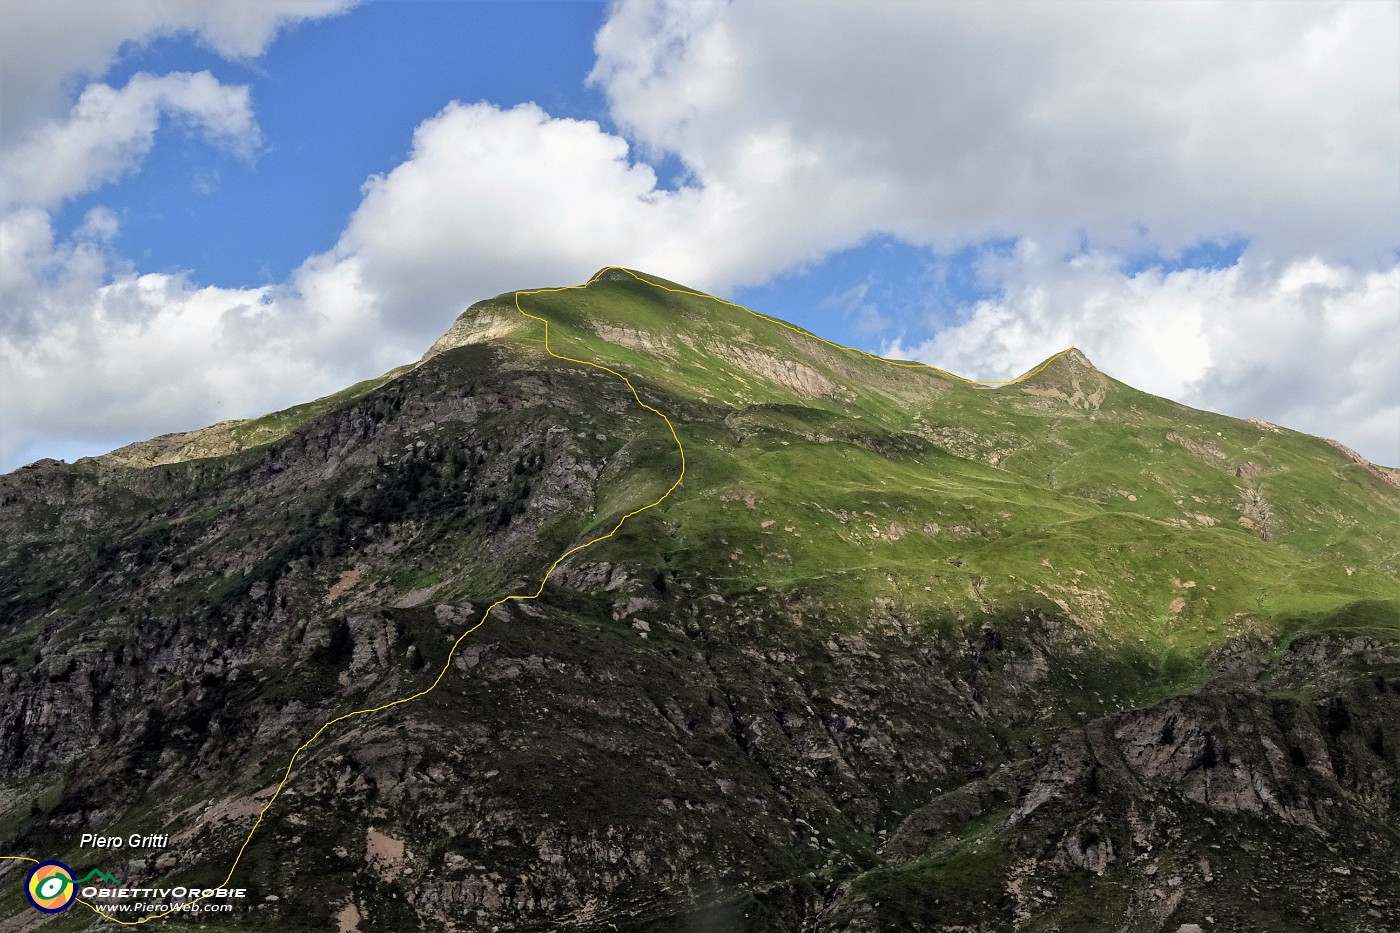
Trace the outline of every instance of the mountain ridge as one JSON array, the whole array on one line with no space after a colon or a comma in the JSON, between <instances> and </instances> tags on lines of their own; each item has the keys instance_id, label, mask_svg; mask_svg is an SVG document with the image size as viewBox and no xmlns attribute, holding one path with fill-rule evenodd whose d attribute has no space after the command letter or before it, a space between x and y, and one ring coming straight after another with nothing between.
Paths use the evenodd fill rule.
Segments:
<instances>
[{"instance_id":1,"label":"mountain ridge","mask_svg":"<svg viewBox=\"0 0 1400 933\"><path fill-rule=\"evenodd\" d=\"M107 453L81 459L125 466L154 465L229 453L278 440L305 418L332 404L353 399L453 348L503 338L529 326L515 308L515 296L563 289L517 290L479 301L464 310L416 363L402 366L333 394L260 417L222 421L207 427L167 434L130 444ZM601 268L585 285L564 288L585 288L596 282L640 283L717 302L831 348L862 356L878 362L944 376L969 385L990 388L1020 385L1038 376L1057 383L1043 395L1092 406L1092 395L1076 394L1077 370L1084 370L1092 375L1105 376L1076 345L1045 358L1016 378L1002 381L970 379L924 362L886 359L856 348L842 346L780 319L657 277L616 266ZM664 348L665 335L648 335L638 328L595 322L603 339L639 350L654 351ZM1325 438L1355 462L1393 486L1399 481L1400 469L1374 464L1341 443ZM1067 365L1055 366L1062 358Z\"/></svg>"},{"instance_id":2,"label":"mountain ridge","mask_svg":"<svg viewBox=\"0 0 1400 933\"><path fill-rule=\"evenodd\" d=\"M1400 886L1392 876L1400 751L1384 738L1400 729L1400 493L1324 440L1178 406L1083 367L1070 352L1023 384L996 391L823 347L785 328L710 314L710 297L665 293L622 278L521 298L548 326L555 351L627 374L629 380L547 356L536 331L476 326L504 305L495 298L417 366L316 408L289 409L243 450L134 468L95 461L46 465L0 476L0 849L82 861L75 834L116 824L182 839L177 860L135 857L104 867L135 884L221 877L293 750L327 720L414 694L447 670L432 698L338 725L306 751L238 871L263 906L228 921L228 929L326 929L350 905L362 931L403 928L868 930L1065 929L1169 929L1194 922L1244 930L1310 930L1305 910L1376 932L1400 921ZM564 562L533 603L504 605L451 656L448 648L504 594L535 591L545 567L631 515L612 538ZM676 481L681 454L641 401L672 419L688 470L676 494L637 514ZM25 909L0 865L0 917L18 922ZM72 913L67 929L98 928ZM1270 870L1288 852L1294 871Z\"/></svg>"}]
</instances>

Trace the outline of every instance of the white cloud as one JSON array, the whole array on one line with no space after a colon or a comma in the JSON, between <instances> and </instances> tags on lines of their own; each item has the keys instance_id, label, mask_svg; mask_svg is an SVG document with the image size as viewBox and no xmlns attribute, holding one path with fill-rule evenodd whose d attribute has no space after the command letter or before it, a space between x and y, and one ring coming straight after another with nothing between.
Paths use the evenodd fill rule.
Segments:
<instances>
[{"instance_id":1,"label":"white cloud","mask_svg":"<svg viewBox=\"0 0 1400 933\"><path fill-rule=\"evenodd\" d=\"M358 257L366 285L388 302L405 328L436 330L469 298L531 283L577 278L623 256L656 268L680 267L682 273L697 273L696 263L666 245L685 236L694 212L686 210L687 195L657 194L651 168L628 163L628 145L591 122L553 119L532 104L503 111L489 104L453 104L417 128L410 158L386 175L373 177L365 185L363 198L333 253L338 257Z\"/></svg>"},{"instance_id":2,"label":"white cloud","mask_svg":"<svg viewBox=\"0 0 1400 933\"><path fill-rule=\"evenodd\" d=\"M94 308L94 294L112 274L126 273L125 263L111 261L101 244L117 230L116 216L103 206L90 209L71 241L56 243L50 212L68 199L135 169L152 146L163 114L189 122L213 142L246 153L260 139L245 87L221 85L208 71L196 74L136 75L121 89L95 83L86 87L66 118L44 121L17 143L0 150L0 316L0 324L14 341L13 352L21 352L28 340L43 332L58 333L65 324ZM82 378L91 378L93 370L84 368Z\"/></svg>"},{"instance_id":3,"label":"white cloud","mask_svg":"<svg viewBox=\"0 0 1400 933\"><path fill-rule=\"evenodd\" d=\"M361 258L367 282L404 321L414 326L425 317L441 330L448 309L459 308L465 297L534 283L580 278L609 263L659 270L699 287L718 289L756 280L836 246L853 245L856 239L837 224L820 220L823 205L806 212L817 216L806 230L784 230L797 208L779 186L743 191L709 180L673 191L659 190L651 167L631 161L628 143L591 121L553 118L532 103L504 110L487 103L451 105L416 129L411 157L389 173L366 182L363 200L340 239L334 254ZM841 207L831 206L833 222Z\"/></svg>"},{"instance_id":4,"label":"white cloud","mask_svg":"<svg viewBox=\"0 0 1400 933\"><path fill-rule=\"evenodd\" d=\"M86 236L55 246L49 213L36 208L24 208L0 215L0 332L12 338L23 340L66 321L88 302L94 288L100 285L106 272L106 259L99 245ZM16 396L4 396L0 400L9 405ZM7 430L10 419L4 419Z\"/></svg>"},{"instance_id":5,"label":"white cloud","mask_svg":"<svg viewBox=\"0 0 1400 933\"><path fill-rule=\"evenodd\" d=\"M357 261L362 283L397 328L430 342L468 299L514 288L580 280L605 265L618 264L651 270L698 287L719 290L759 279L850 239L842 230L814 224L812 231L772 237L770 212L791 216L780 190L742 197L722 183L661 190L651 167L632 161L628 143L591 121L553 118L532 103L504 110L488 103L452 104L416 128L411 156L389 173L367 180L362 201L328 258Z\"/></svg>"},{"instance_id":6,"label":"white cloud","mask_svg":"<svg viewBox=\"0 0 1400 933\"><path fill-rule=\"evenodd\" d=\"M1371 273L1314 259L1278 264L1243 261L1229 268L1122 274L1112 256L1091 253L1064 264L1023 241L1012 258L995 271L1004 296L979 303L966 321L914 346L891 344L884 349L889 355L923 360L958 373L984 379L1007 379L1072 343L1080 347L1102 370L1136 387L1198 407L1243 417L1256 416L1315 434L1336 437L1383 463L1400 464L1400 285L1400 265Z\"/></svg>"},{"instance_id":7,"label":"white cloud","mask_svg":"<svg viewBox=\"0 0 1400 933\"><path fill-rule=\"evenodd\" d=\"M54 207L65 200L106 183L135 168L151 149L162 114L186 119L214 142L248 153L259 139L246 87L223 85L208 72L161 75L137 74L120 90L98 82L87 86L65 119L47 121L34 128L22 142L0 155L0 208L9 209L23 205Z\"/></svg>"},{"instance_id":8,"label":"white cloud","mask_svg":"<svg viewBox=\"0 0 1400 933\"><path fill-rule=\"evenodd\" d=\"M10 0L0 5L0 85L5 89L0 98L0 139L20 138L43 120L60 115L67 107L70 81L102 75L128 44L140 45L156 37L189 34L226 58L250 58L259 55L280 30L289 25L338 13L353 5L356 0L261 0L255 3L219 3L202 0L113 0L93 3L89 0Z\"/></svg>"},{"instance_id":9,"label":"white cloud","mask_svg":"<svg viewBox=\"0 0 1400 933\"><path fill-rule=\"evenodd\" d=\"M364 308L356 300L321 308L303 297L329 291L312 265L280 290L199 288L183 275L139 275L106 248L119 227L116 215L102 206L90 209L70 240L56 240L50 211L60 204L136 168L153 145L163 116L186 121L216 144L248 153L260 139L246 88L222 84L208 73L137 74L120 88L88 83L70 106L70 82L104 72L127 43L138 45L159 35L190 34L225 57L254 57L288 24L344 10L347 0L268 0L255 4L218 4L187 0L131 0L95 4L78 0L0 3L0 269L0 463L8 468L53 445L72 449L74 436L114 442L165 430L198 426L225 409L258 414L270 400L340 387L347 372L328 361L305 360L305 346L318 340L343 349L349 341L340 333ZM374 328L361 317L352 329L367 336ZM389 339L379 345L403 351Z\"/></svg>"},{"instance_id":10,"label":"white cloud","mask_svg":"<svg viewBox=\"0 0 1400 933\"><path fill-rule=\"evenodd\" d=\"M0 458L7 464L23 463L38 438L49 436L88 438L104 449L103 440L135 439L171 430L192 429L224 418L256 416L274 408L270 400L300 401L331 393L365 376L384 371L421 351L386 330L356 276L357 262L311 260L284 286L241 289L198 287L182 275L127 274L103 285L103 263L65 262L66 280L43 289L42 326L25 330L9 327L0 332L0 397L5 431L0 432Z\"/></svg>"},{"instance_id":11,"label":"white cloud","mask_svg":"<svg viewBox=\"0 0 1400 933\"><path fill-rule=\"evenodd\" d=\"M120 227L120 222L114 212L104 206L98 206L89 210L84 216L84 220L75 233L76 239L101 240L110 240L115 236Z\"/></svg>"},{"instance_id":12,"label":"white cloud","mask_svg":"<svg viewBox=\"0 0 1400 933\"><path fill-rule=\"evenodd\" d=\"M1392 260L1400 235L1400 54L1400 5L1392 3L929 3L734 4L683 0L622 0L594 42L599 58L591 78L608 96L614 117L643 144L678 154L708 186L722 186L743 203L766 202L771 240L803 239L814 223L827 241L882 230L919 242L953 246L995 235L1032 236L1045 243L1082 231L1101 244L1171 249L1214 235L1243 235L1270 256L1320 255L1369 263Z\"/></svg>"},{"instance_id":13,"label":"white cloud","mask_svg":"<svg viewBox=\"0 0 1400 933\"><path fill-rule=\"evenodd\" d=\"M592 121L554 119L536 105L451 104L417 128L408 160L365 184L362 200L333 249L311 258L282 286L252 289L199 288L192 276L143 274L105 251L116 217L94 214L71 241L56 241L44 205L108 180L141 160L163 112L185 114L218 141L255 139L247 98L216 82L175 92L178 83L93 91L92 117L36 104L15 118L63 152L50 166L14 156L28 204L0 217L0 354L6 466L41 437L69 434L122 440L265 411L328 391L418 355L467 301L511 288L576 281L604 264L625 263L715 291L758 282L881 233L948 250L995 235L1019 238L1018 254L988 267L1006 297L971 308L967 322L912 350L956 371L1004 377L1073 342L1115 376L1184 401L1334 435L1378 459L1399 460L1394 347L1400 344L1394 248L1400 244L1400 64L1395 43L1400 4L750 4L618 2L596 40L595 81L638 150ZM41 23L36 46L59 50L52 68L21 49L17 66L46 96L64 74L104 69L123 40L190 30L226 55L254 55L280 25L341 4L168 5L152 2L121 24L104 7L90 31ZM1123 275L1119 259L1126 250L1175 249L1222 234L1250 238L1247 257L1234 269ZM636 154L675 153L689 170L683 188L664 191ZM1084 234L1095 250L1064 262ZM850 297L876 323L879 309Z\"/></svg>"}]
</instances>

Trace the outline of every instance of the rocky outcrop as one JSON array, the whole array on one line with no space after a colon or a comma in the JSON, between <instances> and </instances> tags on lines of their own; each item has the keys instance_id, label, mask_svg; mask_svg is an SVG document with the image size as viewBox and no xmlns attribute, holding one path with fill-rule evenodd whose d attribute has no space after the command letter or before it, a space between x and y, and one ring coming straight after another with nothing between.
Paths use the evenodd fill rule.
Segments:
<instances>
[{"instance_id":1,"label":"rocky outcrop","mask_svg":"<svg viewBox=\"0 0 1400 933\"><path fill-rule=\"evenodd\" d=\"M1384 467L1373 464L1354 450L1330 438L1326 442L1343 453L1350 461L1360 467L1372 476L1393 487L1400 488L1400 471L1392 467Z\"/></svg>"},{"instance_id":2,"label":"rocky outcrop","mask_svg":"<svg viewBox=\"0 0 1400 933\"><path fill-rule=\"evenodd\" d=\"M1338 804L1346 799L1383 819L1389 814L1394 793L1389 770L1393 762L1383 746L1350 735L1354 709L1363 708L1372 737L1400 730L1400 694L1383 681L1373 696L1365 689L1334 697L1314 709L1288 699L1272 699L1253 692L1213 693L1176 698L1157 705L1101 720L1061 739L1036 768L1035 777L1009 815L1013 824L1031 820L1043 808L1075 806L1107 785L1124 794L1142 799L1164 791L1216 811L1258 814L1315 830L1324 830L1347 811Z\"/></svg>"},{"instance_id":3,"label":"rocky outcrop","mask_svg":"<svg viewBox=\"0 0 1400 933\"><path fill-rule=\"evenodd\" d=\"M509 294L501 297L475 303L459 316L450 328L429 349L420 360L420 365L447 351L460 347L486 343L503 337L528 324L529 320L518 313Z\"/></svg>"},{"instance_id":4,"label":"rocky outcrop","mask_svg":"<svg viewBox=\"0 0 1400 933\"><path fill-rule=\"evenodd\" d=\"M926 930L967 930L961 918L976 917L975 929L1080 929L1076 916L1111 916L1130 921L1129 929L1353 929L1380 932L1400 921L1400 882L1390 867L1400 757L1387 738L1400 732L1400 655L1393 646L1372 639L1308 636L1275 655L1252 636L1221 657L1255 656L1256 665L1221 664L1219 680L1199 692L1108 716L1067 731L1040 755L941 795L909 815L880 852L888 864L843 887L825 913L821 929L849 931L899 929L901 917L937 915L904 879L916 878L942 903L945 923L925 923ZM958 878L988 850L1004 852L1001 865L969 903L962 892L939 887L939 878ZM1328 691L1308 698L1296 692L1298 683L1329 684ZM1098 887L1084 888L1085 877L1104 879Z\"/></svg>"}]
</instances>

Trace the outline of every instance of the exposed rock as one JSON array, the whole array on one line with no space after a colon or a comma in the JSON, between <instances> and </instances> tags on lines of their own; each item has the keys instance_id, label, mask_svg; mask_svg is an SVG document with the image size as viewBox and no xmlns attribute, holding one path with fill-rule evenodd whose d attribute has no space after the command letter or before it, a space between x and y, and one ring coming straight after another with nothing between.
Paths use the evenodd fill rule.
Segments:
<instances>
[{"instance_id":1,"label":"exposed rock","mask_svg":"<svg viewBox=\"0 0 1400 933\"><path fill-rule=\"evenodd\" d=\"M1400 488L1400 471L1395 468L1382 467L1370 462L1354 450L1332 439L1325 439L1328 443L1342 452L1353 463L1359 466L1369 474L1394 487Z\"/></svg>"},{"instance_id":2,"label":"exposed rock","mask_svg":"<svg viewBox=\"0 0 1400 933\"><path fill-rule=\"evenodd\" d=\"M519 314L508 301L497 298L475 303L460 315L448 331L433 344L420 361L420 365L445 352L459 347L487 342L507 335L530 321Z\"/></svg>"},{"instance_id":3,"label":"exposed rock","mask_svg":"<svg viewBox=\"0 0 1400 933\"><path fill-rule=\"evenodd\" d=\"M393 881L404 871L406 860L406 851L404 842L371 827L366 830L365 860L385 881Z\"/></svg>"}]
</instances>

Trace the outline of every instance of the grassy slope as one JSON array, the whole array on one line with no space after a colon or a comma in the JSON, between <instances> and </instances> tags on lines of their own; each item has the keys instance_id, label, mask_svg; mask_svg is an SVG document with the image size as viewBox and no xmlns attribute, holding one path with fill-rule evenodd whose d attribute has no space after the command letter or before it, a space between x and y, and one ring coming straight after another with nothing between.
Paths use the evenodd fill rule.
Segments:
<instances>
[{"instance_id":1,"label":"grassy slope","mask_svg":"<svg viewBox=\"0 0 1400 933\"><path fill-rule=\"evenodd\" d=\"M907 369L829 346L713 300L668 293L630 280L597 282L587 290L524 296L521 306L550 320L554 352L610 364L645 386L696 401L696 410L671 412L687 448L688 481L666 510L681 527L680 553L734 593L762 585L803 589L852 610L893 589L901 601L931 614L975 616L986 605L1059 603L1088 627L1170 651L1198 654L1258 619L1292 631L1355 601L1369 601L1368 628L1399 632L1400 495L1320 439L1188 408L1117 383L1074 356L1064 357L1019 385L984 389L931 370ZM790 373L768 371L770 359L796 362L821 378L793 387ZM508 338L524 352L538 353L540 326L532 323ZM1248 525L1252 501L1267 504L1269 541Z\"/></svg>"}]
</instances>

